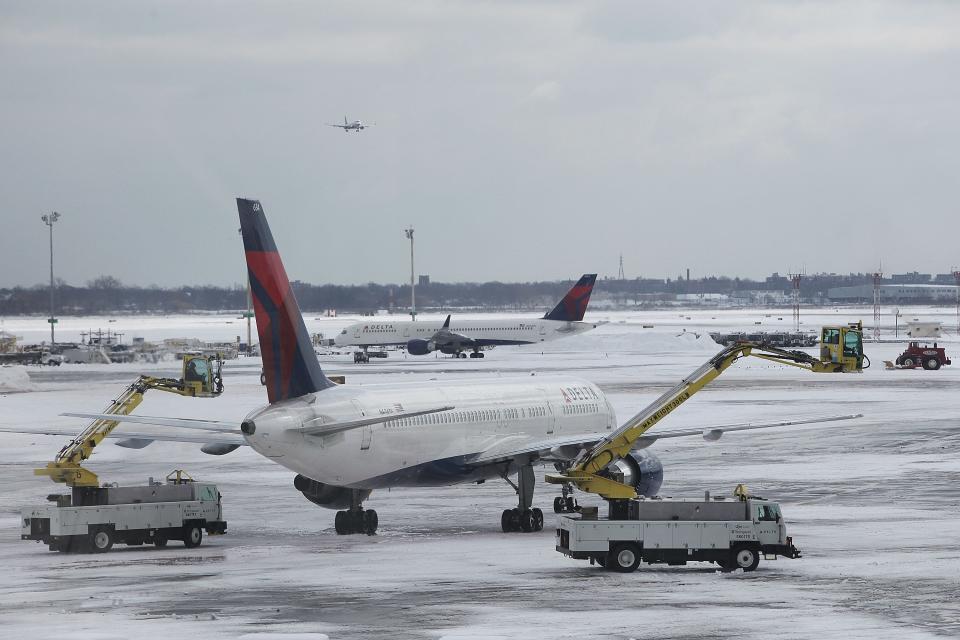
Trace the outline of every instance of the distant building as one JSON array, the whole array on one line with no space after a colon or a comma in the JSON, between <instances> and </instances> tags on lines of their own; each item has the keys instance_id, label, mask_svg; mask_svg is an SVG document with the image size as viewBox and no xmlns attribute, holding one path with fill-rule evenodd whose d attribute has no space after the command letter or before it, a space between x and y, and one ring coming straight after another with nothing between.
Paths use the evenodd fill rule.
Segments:
<instances>
[{"instance_id":1,"label":"distant building","mask_svg":"<svg viewBox=\"0 0 960 640\"><path fill-rule=\"evenodd\" d=\"M420 274L418 280L418 286L429 286L430 282L430 276L428 275Z\"/></svg>"},{"instance_id":2,"label":"distant building","mask_svg":"<svg viewBox=\"0 0 960 640\"><path fill-rule=\"evenodd\" d=\"M929 301L945 300L950 301L956 300L958 289L957 285L931 284L884 284L879 287L882 300L890 302ZM873 285L858 285L854 286L830 288L826 296L832 301L873 301Z\"/></svg>"},{"instance_id":3,"label":"distant building","mask_svg":"<svg viewBox=\"0 0 960 640\"><path fill-rule=\"evenodd\" d=\"M932 277L931 274L924 274L917 272L910 272L912 273L897 274L893 274L890 278L893 283L898 284L926 284L930 283Z\"/></svg>"}]
</instances>

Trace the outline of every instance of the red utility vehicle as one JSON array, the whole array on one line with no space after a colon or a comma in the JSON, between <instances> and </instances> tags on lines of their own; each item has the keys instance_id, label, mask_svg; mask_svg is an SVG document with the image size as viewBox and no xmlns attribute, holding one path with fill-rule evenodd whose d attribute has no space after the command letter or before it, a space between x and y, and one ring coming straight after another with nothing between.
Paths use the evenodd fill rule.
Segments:
<instances>
[{"instance_id":1,"label":"red utility vehicle","mask_svg":"<svg viewBox=\"0 0 960 640\"><path fill-rule=\"evenodd\" d=\"M942 365L951 365L951 360L946 356L944 348L938 347L936 342L932 347L925 345L921 345L917 342L910 342L908 348L897 358L896 363L899 367L913 369L921 366L925 369L930 370L938 370Z\"/></svg>"}]
</instances>

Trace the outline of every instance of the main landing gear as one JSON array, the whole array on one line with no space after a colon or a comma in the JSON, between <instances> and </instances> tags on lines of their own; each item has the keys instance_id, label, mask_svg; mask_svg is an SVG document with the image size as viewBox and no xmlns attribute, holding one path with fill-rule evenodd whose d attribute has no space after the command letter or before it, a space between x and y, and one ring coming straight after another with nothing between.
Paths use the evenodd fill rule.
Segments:
<instances>
[{"instance_id":1,"label":"main landing gear","mask_svg":"<svg viewBox=\"0 0 960 640\"><path fill-rule=\"evenodd\" d=\"M504 479L516 490L518 497L518 508L504 510L501 517L501 525L503 532L531 532L543 530L544 519L543 512L538 508L531 508L535 482L535 478L532 465L525 465L520 468L516 486L504 475Z\"/></svg>"},{"instance_id":2,"label":"main landing gear","mask_svg":"<svg viewBox=\"0 0 960 640\"><path fill-rule=\"evenodd\" d=\"M374 535L378 527L378 516L376 511L371 509L363 509L358 490L352 490L351 501L351 509L338 511L335 517L335 530L338 535L359 534Z\"/></svg>"},{"instance_id":3,"label":"main landing gear","mask_svg":"<svg viewBox=\"0 0 960 640\"><path fill-rule=\"evenodd\" d=\"M472 358L484 358L485 354L481 351L478 349L470 353L469 357Z\"/></svg>"}]
</instances>

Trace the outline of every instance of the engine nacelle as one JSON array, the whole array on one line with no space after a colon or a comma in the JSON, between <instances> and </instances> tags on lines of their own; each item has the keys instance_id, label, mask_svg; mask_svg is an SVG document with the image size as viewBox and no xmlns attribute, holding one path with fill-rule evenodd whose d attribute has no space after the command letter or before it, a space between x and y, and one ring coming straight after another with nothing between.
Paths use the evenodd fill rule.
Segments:
<instances>
[{"instance_id":1,"label":"engine nacelle","mask_svg":"<svg viewBox=\"0 0 960 640\"><path fill-rule=\"evenodd\" d=\"M407 350L410 355L426 355L434 350L434 345L429 341L421 339L410 339L407 344Z\"/></svg>"},{"instance_id":2,"label":"engine nacelle","mask_svg":"<svg viewBox=\"0 0 960 640\"><path fill-rule=\"evenodd\" d=\"M638 450L630 453L622 459L614 463L615 471L623 474L623 483L634 487L638 495L649 497L658 496L663 480L663 465L657 456L645 450Z\"/></svg>"},{"instance_id":3,"label":"engine nacelle","mask_svg":"<svg viewBox=\"0 0 960 640\"><path fill-rule=\"evenodd\" d=\"M347 509L351 507L351 497L352 489L324 484L299 474L294 478L294 487L299 491L310 501L319 506L330 509ZM371 490L359 490L359 500L364 500L371 494Z\"/></svg>"}]
</instances>

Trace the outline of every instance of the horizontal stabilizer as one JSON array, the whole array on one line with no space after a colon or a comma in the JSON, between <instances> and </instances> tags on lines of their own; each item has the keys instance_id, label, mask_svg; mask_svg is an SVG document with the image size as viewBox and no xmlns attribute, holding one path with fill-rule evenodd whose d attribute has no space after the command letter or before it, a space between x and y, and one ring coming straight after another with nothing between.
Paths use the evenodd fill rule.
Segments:
<instances>
[{"instance_id":1,"label":"horizontal stabilizer","mask_svg":"<svg viewBox=\"0 0 960 640\"><path fill-rule=\"evenodd\" d=\"M182 418L156 417L133 415L97 414L80 413L61 413L62 416L121 422L166 426L235 434L240 435L237 425L226 422Z\"/></svg>"},{"instance_id":2,"label":"horizontal stabilizer","mask_svg":"<svg viewBox=\"0 0 960 640\"><path fill-rule=\"evenodd\" d=\"M303 427L295 429L307 435L325 436L369 425L442 412L454 409L453 405L418 411L403 412L386 415L380 415L356 420L324 422L325 418L321 416L305 423Z\"/></svg>"},{"instance_id":3,"label":"horizontal stabilizer","mask_svg":"<svg viewBox=\"0 0 960 640\"><path fill-rule=\"evenodd\" d=\"M232 436L225 434L184 434L134 432L118 428L105 437L119 441L114 444L128 448L142 448L154 441L160 441L194 443L205 445L230 445L243 446L247 444L241 435ZM77 433L76 429L57 427L34 427L26 428L4 427L0 426L0 432L16 433L30 435L42 435L76 437Z\"/></svg>"}]
</instances>

